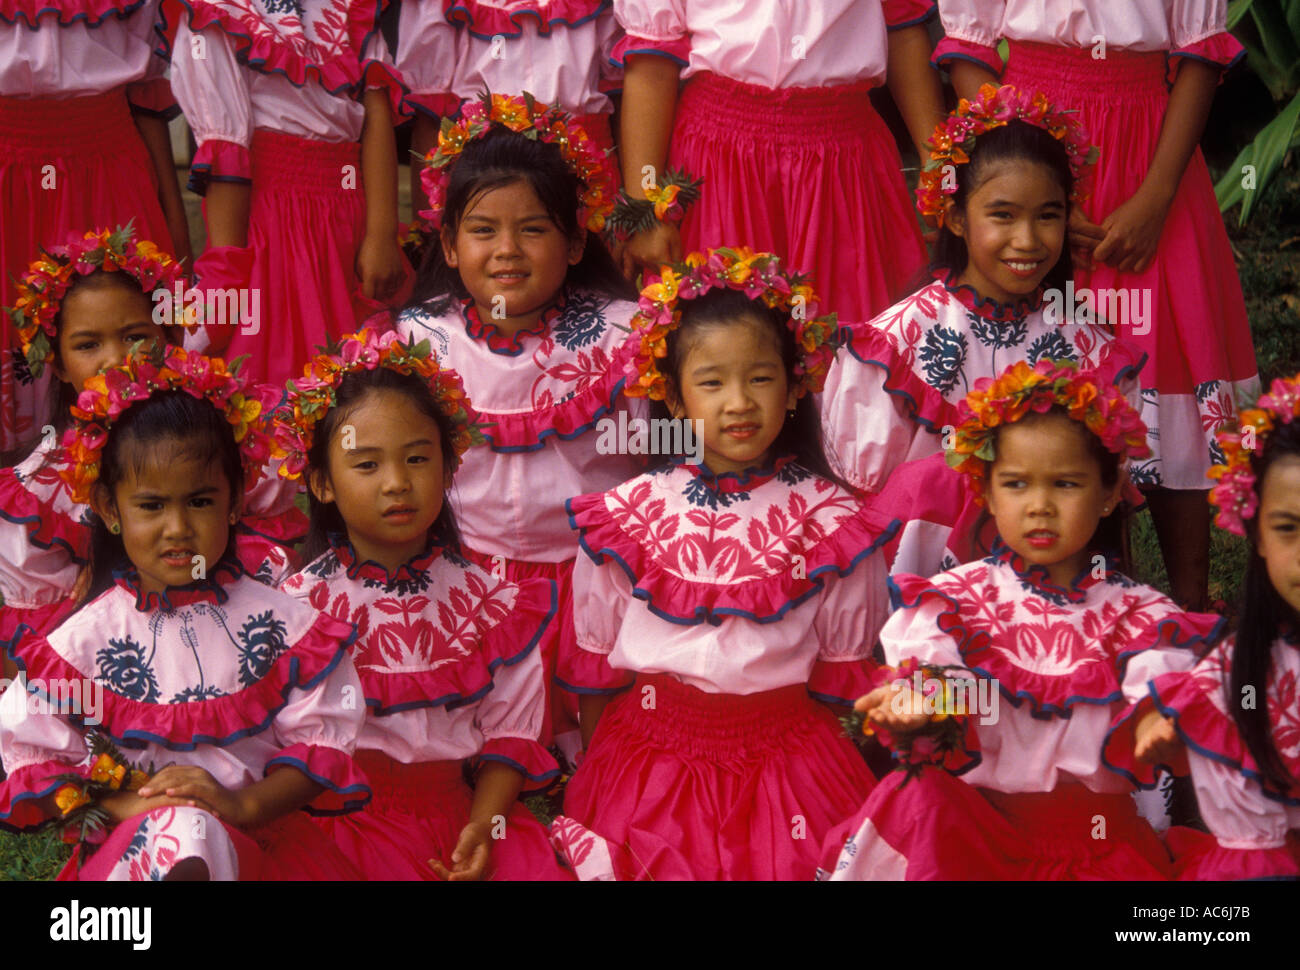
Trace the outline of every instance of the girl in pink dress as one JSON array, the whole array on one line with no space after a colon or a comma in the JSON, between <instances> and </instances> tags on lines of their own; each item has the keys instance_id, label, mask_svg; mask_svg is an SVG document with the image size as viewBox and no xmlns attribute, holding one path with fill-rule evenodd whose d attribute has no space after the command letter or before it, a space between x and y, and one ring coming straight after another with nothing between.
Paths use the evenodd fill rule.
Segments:
<instances>
[{"instance_id":1,"label":"girl in pink dress","mask_svg":"<svg viewBox=\"0 0 1300 970\"><path fill-rule=\"evenodd\" d=\"M1071 256L1065 245L1067 216L1091 168L1088 137L1058 105L1045 104L1025 90L989 87L949 116L931 137L931 158L916 195L921 213L940 227L932 271L934 281L867 323L851 323L843 329L844 345L831 366L822 403L824 428L832 455L851 485L880 495L878 505L906 523L897 542L888 549L893 571L928 575L983 556L972 530L979 509L956 476L949 475L941 454L944 439L957 424L957 408L978 379L991 378L1015 360L1069 359L1102 371L1139 405L1136 375L1143 357L1127 340L1112 338L1105 324L1049 296L1063 292L1071 279Z\"/></svg>"},{"instance_id":2,"label":"girl in pink dress","mask_svg":"<svg viewBox=\"0 0 1300 970\"><path fill-rule=\"evenodd\" d=\"M318 357L291 387L276 433L289 452L288 472L306 475L312 498L311 563L283 587L298 600L353 623L360 633L352 649L368 714L360 733L357 756L376 794L365 812L320 821L323 829L367 879L571 879L558 863L544 830L517 799L522 790L543 790L558 774L557 762L538 743L546 699L539 644L557 609L555 585L542 579L512 583L461 558L455 517L445 495L473 433L460 379L441 367L425 342L415 347L365 329L344 339L336 353ZM461 770L468 764L475 775L472 792Z\"/></svg>"},{"instance_id":3,"label":"girl in pink dress","mask_svg":"<svg viewBox=\"0 0 1300 970\"><path fill-rule=\"evenodd\" d=\"M640 266L653 270L688 251L735 243L782 254L812 274L840 317L867 320L897 298L925 263L925 253L900 169L902 165L892 134L872 106L867 92L887 81L923 159L923 140L943 115L938 76L927 66L930 44L924 24L934 13L932 0L832 0L794 4L778 0L614 0L614 11L626 35L618 41L613 58L625 71L620 148L624 183L632 196L642 198L669 167L703 179L703 195L678 226L663 223L632 238L624 254L625 270Z\"/></svg>"},{"instance_id":4,"label":"girl in pink dress","mask_svg":"<svg viewBox=\"0 0 1300 970\"><path fill-rule=\"evenodd\" d=\"M609 60L619 33L610 0L406 0L400 8L395 63L410 91L403 104L415 115L411 150L423 155L436 148L440 118L453 114L460 103L486 90L506 92L530 91L545 104L556 104L575 117L598 146L611 154L614 148L609 118L614 108L608 94L621 84L621 70ZM426 206L417 166L412 165L412 196L417 211Z\"/></svg>"},{"instance_id":5,"label":"girl in pink dress","mask_svg":"<svg viewBox=\"0 0 1300 970\"><path fill-rule=\"evenodd\" d=\"M466 102L427 162L425 177L440 238L421 268L412 302L395 321L398 332L413 341L428 340L438 359L461 375L488 444L467 453L453 497L468 559L511 581L539 577L553 580L559 588L560 612L541 646L549 683L557 650L573 648L571 575L578 544L568 527L563 501L571 495L613 487L644 468L644 459L626 448L601 448L602 429L634 414L623 393L635 292L617 270L597 233L613 202L613 183L603 154L569 115L531 100L499 96ZM576 751L576 699L558 692L541 733L544 745L560 734L571 751Z\"/></svg>"},{"instance_id":6,"label":"girl in pink dress","mask_svg":"<svg viewBox=\"0 0 1300 970\"><path fill-rule=\"evenodd\" d=\"M257 478L270 451L261 409L275 399L225 372L224 362L157 345L87 383L65 441L71 465L61 475L77 501L89 500L94 511L89 586L81 608L46 639L24 628L9 650L25 678L0 697L0 754L9 777L0 788L0 821L19 830L59 817L74 837L90 795L104 825L79 846L60 879L354 879L357 873L299 811L350 811L365 803L370 791L350 758L364 715L358 678L346 650L356 634L351 627L248 577L233 552L233 530L247 485ZM85 760L90 729L122 748L128 763L107 770ZM76 693L54 692L55 684L83 687ZM153 775L126 780L127 768Z\"/></svg>"},{"instance_id":7,"label":"girl in pink dress","mask_svg":"<svg viewBox=\"0 0 1300 970\"><path fill-rule=\"evenodd\" d=\"M1133 779L1146 786L1152 782L1150 743L1136 742L1132 726L1154 710L1167 716L1158 740L1182 740L1201 815L1210 833L1177 826L1165 835L1180 879L1237 880L1300 877L1300 638L1300 556L1296 556L1300 529L1300 376L1276 380L1253 409L1242 411L1239 429L1221 429L1217 438L1227 462L1211 471L1218 482L1211 494L1220 527L1249 539L1252 546L1245 579L1237 633L1220 641L1192 670L1153 678L1142 698L1116 723L1106 754Z\"/></svg>"},{"instance_id":8,"label":"girl in pink dress","mask_svg":"<svg viewBox=\"0 0 1300 970\"><path fill-rule=\"evenodd\" d=\"M1151 302L1148 320L1111 322L1145 352L1143 417L1152 430L1153 459L1132 471L1135 483L1145 488L1176 600L1199 609L1208 595L1209 525L1204 494L1207 468L1219 458L1213 433L1236 414L1234 400L1258 394L1257 368L1239 280L1206 165L1197 145L1222 71L1242 56L1242 47L1225 29L1226 0L945 0L938 5L947 37L935 51L936 64L950 63L957 92L970 98L981 84L1001 75L1003 82L1046 93L1053 101L1070 106L1103 152L1090 197L1071 217L1071 245L1085 253L1075 279L1078 287L1143 294ZM1010 43L1005 73L995 47L1001 37Z\"/></svg>"},{"instance_id":9,"label":"girl in pink dress","mask_svg":"<svg viewBox=\"0 0 1300 970\"><path fill-rule=\"evenodd\" d=\"M658 401L657 420L679 422L702 440L702 448L609 491L570 498L567 510L583 545L574 576L577 651L561 658L560 679L584 693L582 729L589 746L565 793L565 816L554 821L553 836L583 879L810 879L821 839L873 786L871 773L827 705L845 705L869 681L871 650L887 611L884 564L875 552L893 528L834 478L822 452L813 395L823 380L835 337L834 316L817 317L817 298L806 281L783 271L777 256L717 249L668 268L645 288L635 323L640 351L628 367L630 386Z\"/></svg>"},{"instance_id":10,"label":"girl in pink dress","mask_svg":"<svg viewBox=\"0 0 1300 970\"><path fill-rule=\"evenodd\" d=\"M981 379L968 396L948 454L995 521L1002 542L990 557L931 577L894 576L895 611L880 635L887 664L879 685L855 704L902 764L878 785L859 812L827 839L826 868L831 879L1162 879L1169 875L1168 857L1155 832L1136 812L1131 783L1102 764L1103 743L1114 712L1141 692L1148 677L1195 663L1188 645L1213 635L1223 622L1216 617L1184 615L1169 598L1114 571L1092 545L1101 519L1114 512L1123 487L1124 460L1144 456L1146 431L1137 413L1105 377L1067 362L1043 361L1032 367L1020 360L995 380ZM1152 716L1138 728L1147 734L1159 726Z\"/></svg>"},{"instance_id":11,"label":"girl in pink dress","mask_svg":"<svg viewBox=\"0 0 1300 970\"><path fill-rule=\"evenodd\" d=\"M177 111L164 72L167 64L153 53L159 0L12 0L0 8L0 307L15 303L14 283L40 249L62 244L70 232L134 222L139 233L182 261L189 258L189 233L165 122ZM18 344L8 317L0 318L0 437L0 454L31 446L51 416L43 400L49 382L28 372L20 356L6 352Z\"/></svg>"},{"instance_id":12,"label":"girl in pink dress","mask_svg":"<svg viewBox=\"0 0 1300 970\"><path fill-rule=\"evenodd\" d=\"M397 166L392 114L403 92L378 29L376 0L179 0L172 60L173 87L198 142L189 187L205 197L207 245L194 270L204 291L229 290L249 298L238 314L222 301L222 316L205 327L208 348L233 358L248 353L250 377L278 384L297 374L319 346L352 331L387 302L399 301L409 270L397 243Z\"/></svg>"}]
</instances>

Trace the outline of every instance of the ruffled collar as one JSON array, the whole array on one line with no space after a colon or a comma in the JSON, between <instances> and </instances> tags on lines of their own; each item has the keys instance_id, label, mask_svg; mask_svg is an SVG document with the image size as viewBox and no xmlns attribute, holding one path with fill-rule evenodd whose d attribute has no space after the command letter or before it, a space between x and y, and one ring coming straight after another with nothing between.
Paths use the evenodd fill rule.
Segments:
<instances>
[{"instance_id":1,"label":"ruffled collar","mask_svg":"<svg viewBox=\"0 0 1300 970\"><path fill-rule=\"evenodd\" d=\"M691 463L683 456L674 456L671 460L672 465L683 467L710 491L721 494L732 494L752 491L774 478L797 459L792 454L777 459L768 466L749 468L741 472L714 473L703 463Z\"/></svg>"},{"instance_id":2,"label":"ruffled collar","mask_svg":"<svg viewBox=\"0 0 1300 970\"><path fill-rule=\"evenodd\" d=\"M941 267L933 272L934 278L966 308L980 317L994 322L1005 323L1018 322L1042 307L1045 290L1040 286L1033 294L1010 303L1004 303L992 298L981 297L971 285L956 283L958 275L956 271Z\"/></svg>"},{"instance_id":3,"label":"ruffled collar","mask_svg":"<svg viewBox=\"0 0 1300 970\"><path fill-rule=\"evenodd\" d=\"M350 540L342 533L330 533L328 539L330 546L349 579L364 579L381 583L387 589L402 583L419 583L423 581L431 565L442 553L442 548L432 541L419 553L390 573L385 566L372 560L361 560Z\"/></svg>"},{"instance_id":4,"label":"ruffled collar","mask_svg":"<svg viewBox=\"0 0 1300 970\"><path fill-rule=\"evenodd\" d=\"M1103 577L1098 577L1092 566L1087 566L1065 587L1054 582L1046 566L1028 563L999 537L995 542L988 561L1010 567L1024 586L1028 589L1054 601L1064 600L1073 603L1086 601L1088 590L1099 583L1106 582L1117 572L1113 561L1106 557Z\"/></svg>"},{"instance_id":5,"label":"ruffled collar","mask_svg":"<svg viewBox=\"0 0 1300 970\"><path fill-rule=\"evenodd\" d=\"M138 571L133 565L113 570L115 584L135 597L135 608L140 612L170 611L182 606L202 602L222 604L230 597L225 587L247 574L242 565L234 556L223 556L203 579L180 586L169 586L160 592L149 592L142 589Z\"/></svg>"},{"instance_id":6,"label":"ruffled collar","mask_svg":"<svg viewBox=\"0 0 1300 970\"><path fill-rule=\"evenodd\" d=\"M552 323L563 313L564 300L546 309L533 327L509 335L503 334L495 324L483 322L472 299L461 300L461 310L467 333L471 338L485 344L492 353L515 357L523 352L525 339L529 337L543 338L549 333Z\"/></svg>"}]
</instances>

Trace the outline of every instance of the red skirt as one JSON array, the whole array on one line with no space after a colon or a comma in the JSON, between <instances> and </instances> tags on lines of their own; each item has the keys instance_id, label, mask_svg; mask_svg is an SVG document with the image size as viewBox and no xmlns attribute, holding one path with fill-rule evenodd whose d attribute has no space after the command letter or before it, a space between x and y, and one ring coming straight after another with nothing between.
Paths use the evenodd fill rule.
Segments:
<instances>
[{"instance_id":1,"label":"red skirt","mask_svg":"<svg viewBox=\"0 0 1300 970\"><path fill-rule=\"evenodd\" d=\"M854 811L875 781L834 715L809 697L804 684L748 696L709 694L662 675L643 677L606 707L587 755L566 789L565 816L604 840L619 879L690 880L800 880L814 877L820 844L833 825Z\"/></svg>"},{"instance_id":2,"label":"red skirt","mask_svg":"<svg viewBox=\"0 0 1300 970\"><path fill-rule=\"evenodd\" d=\"M1153 264L1142 274L1124 273L1100 263L1091 271L1076 271L1076 286L1098 289L1150 290L1150 317L1115 329L1149 356L1140 378L1144 390L1157 392L1154 406L1143 407L1143 419L1157 434L1150 439L1157 456L1135 469L1136 482L1182 489L1207 489L1214 431L1235 416L1234 398L1258 394L1257 366L1239 278L1206 163L1198 147L1191 158L1170 209ZM1093 59L1090 50L1012 41L1004 83L1043 92L1054 102L1072 108L1101 151L1090 196L1082 208L1098 224L1139 188L1154 156L1168 103L1164 52L1139 53L1108 49L1105 59Z\"/></svg>"},{"instance_id":3,"label":"red skirt","mask_svg":"<svg viewBox=\"0 0 1300 970\"><path fill-rule=\"evenodd\" d=\"M460 762L438 762L408 765L399 763L376 751L359 751L355 759L369 780L374 797L364 810L341 816L316 818L317 825L368 880L438 880L427 861L435 858L451 869L451 855L470 816L473 794L464 781ZM507 818L500 839L493 842L488 878L496 881L571 880L573 874L561 866L543 828L520 802L516 802Z\"/></svg>"},{"instance_id":4,"label":"red skirt","mask_svg":"<svg viewBox=\"0 0 1300 970\"><path fill-rule=\"evenodd\" d=\"M99 95L68 99L21 99L0 97L0 288L0 306L13 306L17 296L13 279L20 279L41 249L65 243L69 234L123 225L134 219L136 239L149 239L168 252L173 248L159 198L159 188L151 157L134 124L124 89L118 88ZM7 314L0 316L0 450L11 450L34 439L49 416L44 412L48 375L34 381L23 365L17 365L8 348L17 347L17 335Z\"/></svg>"},{"instance_id":5,"label":"red skirt","mask_svg":"<svg viewBox=\"0 0 1300 970\"><path fill-rule=\"evenodd\" d=\"M704 180L701 199L689 210L681 229L687 252L708 247L742 245L782 256L792 268L811 275L824 312L837 312L842 323L871 319L903 295L927 261L915 211L901 172L902 163L893 135L871 105L867 83L827 88L764 89L705 72L686 83L677 110L669 164Z\"/></svg>"}]
</instances>

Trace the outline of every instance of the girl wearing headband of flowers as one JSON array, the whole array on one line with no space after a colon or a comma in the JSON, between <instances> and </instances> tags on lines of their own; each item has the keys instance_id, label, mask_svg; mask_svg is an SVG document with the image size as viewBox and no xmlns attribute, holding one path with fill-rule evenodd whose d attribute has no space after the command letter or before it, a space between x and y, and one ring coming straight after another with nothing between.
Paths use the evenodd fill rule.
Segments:
<instances>
[{"instance_id":1,"label":"girl wearing headband of flowers","mask_svg":"<svg viewBox=\"0 0 1300 970\"><path fill-rule=\"evenodd\" d=\"M921 213L940 229L930 283L869 322L851 322L843 334L845 346L831 367L822 404L826 437L848 480L857 487L880 494L880 507L906 523L895 550L891 548L892 571L927 575L979 556L970 528L976 512L957 480L945 471L940 451L954 426L960 402L980 378L991 378L1015 360L1072 359L1087 367L1100 367L1138 403L1137 373L1142 357L1123 340L1112 339L1106 326L1046 300L1047 292L1065 292L1072 270L1064 235L1068 213L1087 188L1087 176L1097 151L1070 113L1029 92L986 86L974 102L964 101L932 134L930 158L916 194Z\"/></svg>"},{"instance_id":2,"label":"girl wearing headband of flowers","mask_svg":"<svg viewBox=\"0 0 1300 970\"><path fill-rule=\"evenodd\" d=\"M703 439L703 463L681 456L610 491L574 497L567 507L583 548L574 575L577 651L561 655L558 680L583 694L582 730L590 745L570 784L552 835L584 878L723 879L808 879L814 872L820 838L866 795L873 777L831 712L817 702L846 706L869 682L871 649L887 611L883 563L875 551L894 529L835 479L822 451L814 400L833 350L835 317L820 315L812 286L770 254L714 249L665 270L644 289L634 327L639 346L628 366L629 392L652 398L659 418L691 423Z\"/></svg>"},{"instance_id":3,"label":"girl wearing headband of flowers","mask_svg":"<svg viewBox=\"0 0 1300 970\"><path fill-rule=\"evenodd\" d=\"M1127 461L1147 454L1146 430L1137 413L1103 376L1070 363L1042 360L1033 368L1021 360L993 380L981 379L965 400L947 459L993 516L1002 541L989 558L929 577L894 576L895 601L899 606L880 635L888 668L877 686L854 705L907 767L883 779L859 813L827 841L826 867L833 879L1162 879L1170 874L1164 846L1136 810L1130 783L1103 761L1103 747L1113 714L1144 691L1148 678L1196 662L1189 645L1216 635L1222 619L1183 613L1169 598L1116 572L1092 545L1100 522L1118 503ZM1144 757L1159 761L1171 746L1166 724L1155 714L1136 725Z\"/></svg>"},{"instance_id":4,"label":"girl wearing headband of flowers","mask_svg":"<svg viewBox=\"0 0 1300 970\"><path fill-rule=\"evenodd\" d=\"M1150 769L1137 763L1128 724L1155 711L1165 714L1183 743L1202 818L1211 834L1180 827L1170 829L1166 837L1181 879L1238 880L1300 876L1300 595L1300 376L1275 380L1253 408L1241 412L1239 429L1222 429L1216 438L1227 460L1209 473L1217 482L1211 493L1219 527L1249 539L1251 545L1237 631L1217 644L1192 671L1156 677L1117 729L1107 754L1144 784L1151 783Z\"/></svg>"},{"instance_id":5,"label":"girl wearing headband of flowers","mask_svg":"<svg viewBox=\"0 0 1300 970\"><path fill-rule=\"evenodd\" d=\"M351 865L296 809L332 812L355 810L370 794L350 756L363 720L359 681L347 652L354 629L247 576L233 552L233 525L271 450L262 413L275 396L230 374L222 361L155 345L86 382L64 442L70 464L60 472L76 500L90 502L94 512L89 588L80 609L46 638L24 629L10 649L32 692L48 703L33 705L24 690L9 690L0 700L0 753L9 776L0 792L0 821L22 830L76 809L81 778L87 727L129 751L130 766L153 776L127 789L104 794L94 807L101 827L70 861L63 875L83 879L356 878ZM39 685L93 681L104 687L94 706L51 698Z\"/></svg>"},{"instance_id":6,"label":"girl wearing headband of flowers","mask_svg":"<svg viewBox=\"0 0 1300 970\"><path fill-rule=\"evenodd\" d=\"M445 119L437 149L426 157L425 183L441 242L431 247L420 270L413 302L397 319L397 331L412 341L428 340L441 361L461 374L488 446L470 450L457 480L457 510L467 557L511 580L546 577L559 585L561 610L542 645L549 680L557 650L572 643L571 575L577 548L562 506L567 496L612 487L645 467L629 446L599 447L601 418L617 423L632 413L623 393L628 323L636 310L633 291L614 266L599 234L615 200L609 161L570 115L525 96L489 95L463 103L457 120ZM546 745L557 734L576 752L576 702L557 693L541 734Z\"/></svg>"},{"instance_id":7,"label":"girl wearing headband of flowers","mask_svg":"<svg viewBox=\"0 0 1300 970\"><path fill-rule=\"evenodd\" d=\"M446 498L461 458L477 438L459 376L440 367L427 342L413 345L365 329L311 362L277 414L276 442L287 454L284 475L306 477L311 496L310 565L283 585L302 604L331 612L359 628L351 653L360 675L367 714L356 754L377 796L365 811L319 823L366 879L571 879L557 863L544 830L517 799L521 789L545 789L559 773L554 759L537 741L546 704L539 644L557 610L555 584L543 578L510 582L462 559L454 514ZM477 776L472 793L461 767L469 761Z\"/></svg>"}]
</instances>

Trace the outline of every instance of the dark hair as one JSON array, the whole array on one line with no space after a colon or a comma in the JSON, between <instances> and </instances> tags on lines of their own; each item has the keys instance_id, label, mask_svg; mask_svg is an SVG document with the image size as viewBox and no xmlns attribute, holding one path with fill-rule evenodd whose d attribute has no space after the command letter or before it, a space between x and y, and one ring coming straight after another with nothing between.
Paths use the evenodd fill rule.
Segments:
<instances>
[{"instance_id":1,"label":"dark hair","mask_svg":"<svg viewBox=\"0 0 1300 970\"><path fill-rule=\"evenodd\" d=\"M453 427L451 420L442 413L424 381L416 375L401 374L385 367L350 372L341 380L336 393L336 403L316 426L312 445L307 454L307 475L328 473L330 442L347 417L371 395L380 391L392 391L404 394L419 411L433 421L438 428L439 442L444 462L449 473L454 462ZM303 550L304 561L311 562L329 548L331 534L346 534L346 525L335 504L322 502L308 489L310 516L309 527ZM459 554L461 550L460 535L450 501L444 500L441 510L430 528L428 540Z\"/></svg>"},{"instance_id":2,"label":"dark hair","mask_svg":"<svg viewBox=\"0 0 1300 970\"><path fill-rule=\"evenodd\" d=\"M455 234L468 205L484 193L522 181L529 185L556 226L570 240L579 238L579 179L566 165L557 145L525 137L496 123L482 138L469 142L451 170L442 217L444 233ZM447 264L438 238L428 243L407 307L422 307L435 314L445 312L454 300L469 298L458 271ZM588 231L581 261L567 270L566 286L594 291L613 298L636 300L636 289L623 277L598 233Z\"/></svg>"},{"instance_id":3,"label":"dark hair","mask_svg":"<svg viewBox=\"0 0 1300 970\"><path fill-rule=\"evenodd\" d=\"M203 462L219 461L223 473L230 485L232 500L241 494L243 487L242 460L232 427L221 412L206 400L200 400L181 390L171 390L158 393L128 408L110 429L101 453L97 486L103 486L115 500L115 489L127 474L138 475L166 443L179 455ZM92 532L88 564L89 584L78 605L84 605L114 584L112 572L125 564L127 556L121 537L110 533L104 521L91 512ZM234 531L232 527L224 555L233 551Z\"/></svg>"},{"instance_id":4,"label":"dark hair","mask_svg":"<svg viewBox=\"0 0 1300 970\"><path fill-rule=\"evenodd\" d=\"M1232 651L1230 675L1225 683L1225 703L1246 746L1268 781L1281 791L1287 791L1295 782L1278 752L1271 734L1265 692L1271 663L1273 643L1286 625L1296 630L1300 619L1273 586L1268 574L1267 565L1257 550L1259 524L1258 515L1246 522L1250 548L1242 595L1240 617ZM1266 473L1278 459L1285 456L1300 457L1300 422L1278 423L1261 451L1251 456L1252 470L1256 477L1257 493L1262 494ZM1260 700L1251 710L1242 706L1243 689L1249 685Z\"/></svg>"},{"instance_id":5,"label":"dark hair","mask_svg":"<svg viewBox=\"0 0 1300 970\"><path fill-rule=\"evenodd\" d=\"M714 289L693 300L681 300L681 325L668 334L662 367L671 389L680 387L682 369L694 335L701 328L732 323L743 317L751 317L766 326L777 342L790 386L796 382L795 367L799 360L795 335L789 327L786 314L738 291L729 289ZM817 405L813 395L806 392L798 399L793 416L786 420L772 446L773 456L794 455L798 463L810 471L855 494L860 491L845 481L832 467L826 455ZM651 418L670 418L667 404L652 401Z\"/></svg>"},{"instance_id":6,"label":"dark hair","mask_svg":"<svg viewBox=\"0 0 1300 970\"><path fill-rule=\"evenodd\" d=\"M1074 182L1068 154L1062 144L1043 128L1018 120L1013 120L979 136L969 162L955 167L956 191L952 198L956 208L964 211L969 197L988 177L986 173L996 165L1008 161L1026 161L1040 164L1051 170L1068 201ZM969 261L969 254L965 240L953 233L946 222L939 232L930 271L947 270L953 275L964 273ZM1044 288L1063 290L1074 275L1068 239L1057 262L1048 272L1042 282ZM928 278L920 281L921 286Z\"/></svg>"}]
</instances>

